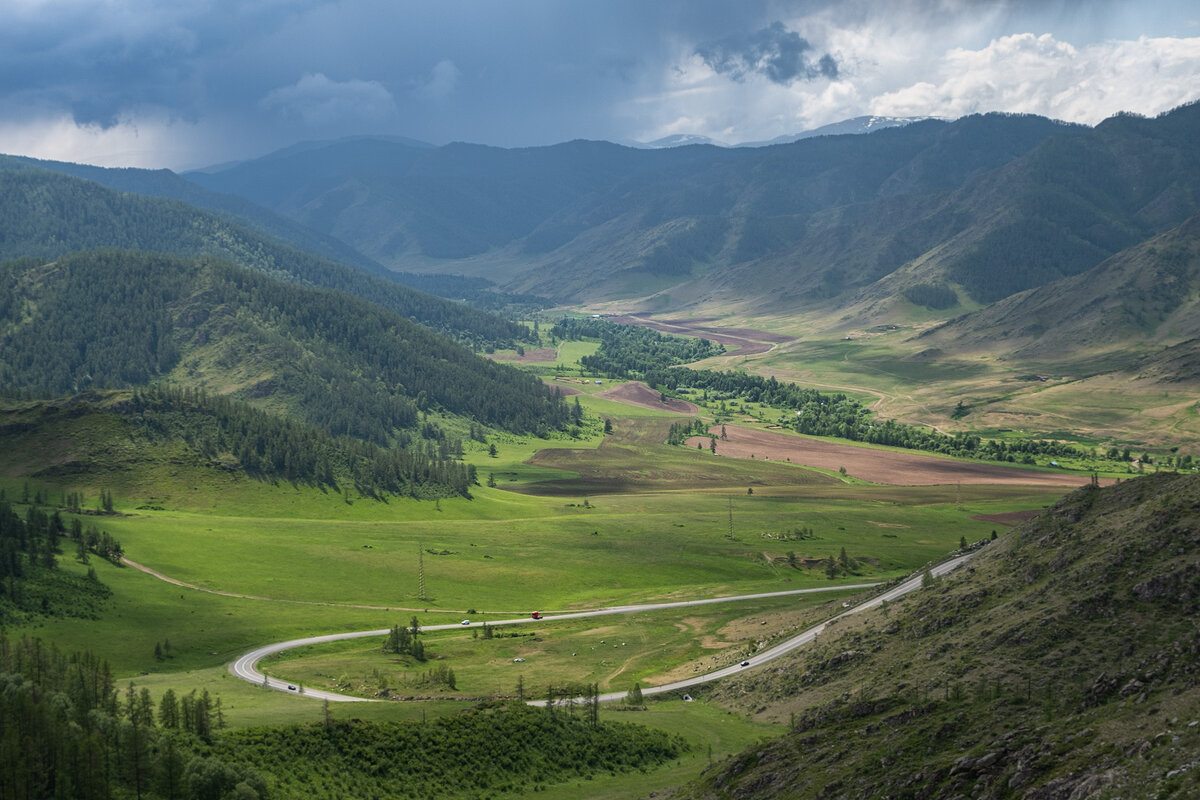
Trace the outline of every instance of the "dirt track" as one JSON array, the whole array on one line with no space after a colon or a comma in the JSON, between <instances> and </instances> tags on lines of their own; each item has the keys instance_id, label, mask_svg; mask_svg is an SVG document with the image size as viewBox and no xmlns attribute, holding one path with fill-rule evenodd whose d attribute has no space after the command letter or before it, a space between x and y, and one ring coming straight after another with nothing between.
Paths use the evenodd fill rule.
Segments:
<instances>
[{"instance_id":1,"label":"dirt track","mask_svg":"<svg viewBox=\"0 0 1200 800\"><path fill-rule=\"evenodd\" d=\"M740 428L726 425L726 439L717 441L716 454L730 457L767 459L832 470L844 467L848 475L875 483L897 485L979 484L1059 487L1085 485L1091 476L1033 471L979 462L966 462L910 453L845 445L773 432ZM707 438L693 437L687 443L694 448L697 443L707 446ZM720 435L721 427L715 426L709 431Z\"/></svg>"},{"instance_id":2,"label":"dirt track","mask_svg":"<svg viewBox=\"0 0 1200 800\"><path fill-rule=\"evenodd\" d=\"M629 382L600 393L596 396L613 400L629 405L687 415L693 415L698 413L698 407L692 403L668 397L665 402L660 399L660 393L641 382Z\"/></svg>"}]
</instances>

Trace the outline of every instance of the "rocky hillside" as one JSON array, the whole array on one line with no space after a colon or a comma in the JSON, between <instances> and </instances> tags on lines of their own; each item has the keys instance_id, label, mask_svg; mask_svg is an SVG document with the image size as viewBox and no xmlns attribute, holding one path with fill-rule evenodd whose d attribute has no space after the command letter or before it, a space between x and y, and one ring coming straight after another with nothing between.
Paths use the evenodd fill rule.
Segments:
<instances>
[{"instance_id":1,"label":"rocky hillside","mask_svg":"<svg viewBox=\"0 0 1200 800\"><path fill-rule=\"evenodd\" d=\"M1061 362L1074 358L1107 354L1118 358L1130 352L1133 341L1159 352L1164 345L1173 346L1200 337L1200 311L1196 294L1200 288L1200 214L1180 226L1114 256L1089 271L1012 296L926 332L920 339L932 346L958 352L994 352L1028 362ZM1178 379L1195 379L1195 371L1178 374ZM1187 349L1195 349L1198 343L1191 341Z\"/></svg>"},{"instance_id":2,"label":"rocky hillside","mask_svg":"<svg viewBox=\"0 0 1200 800\"><path fill-rule=\"evenodd\" d=\"M678 791L680 798L1054 798L1196 798L1200 786L1200 477L1163 473L1105 488L1086 487L984 548L971 565L882 610L840 623L795 660L721 686L710 699L756 715L790 722L790 733L710 769L700 783Z\"/></svg>"}]
</instances>

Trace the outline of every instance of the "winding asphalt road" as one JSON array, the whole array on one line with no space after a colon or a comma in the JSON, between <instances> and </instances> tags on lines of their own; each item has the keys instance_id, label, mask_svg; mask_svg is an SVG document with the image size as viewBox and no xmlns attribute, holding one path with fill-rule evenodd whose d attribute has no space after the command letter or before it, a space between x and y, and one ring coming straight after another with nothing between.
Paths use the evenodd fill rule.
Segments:
<instances>
[{"instance_id":1,"label":"winding asphalt road","mask_svg":"<svg viewBox=\"0 0 1200 800\"><path fill-rule=\"evenodd\" d=\"M644 696L677 691L730 676L767 663L811 642L830 624L843 617L879 606L884 602L900 597L920 587L923 576L917 574L884 593L839 614L779 644L753 656L749 667L735 666L720 669L687 679L641 689ZM380 702L374 700L307 688L263 675L257 668L258 662L268 655L308 645L360 638L386 636L390 630L380 629L301 638L267 645L248 652L229 664L229 670L234 676L261 686L314 699L336 702ZM813 594L822 592L873 588L879 584L867 583L713 598L701 600L618 606L586 611L543 616L539 623L563 620L742 601L793 595ZM939 576L953 570L971 557L970 553L942 563L932 568L932 574ZM423 626L423 630L430 631L481 627L483 623L473 622L469 625L451 624ZM491 626L528 624L536 621L528 617L487 622ZM626 697L625 691L599 695L600 702L616 701ZM545 701L531 701L530 705L545 705Z\"/></svg>"}]
</instances>

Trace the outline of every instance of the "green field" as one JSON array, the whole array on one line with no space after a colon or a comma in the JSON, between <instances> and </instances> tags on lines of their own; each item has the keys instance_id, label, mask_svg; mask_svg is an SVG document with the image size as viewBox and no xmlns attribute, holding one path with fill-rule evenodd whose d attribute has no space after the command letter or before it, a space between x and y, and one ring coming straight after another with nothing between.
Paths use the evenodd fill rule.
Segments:
<instances>
[{"instance_id":1,"label":"green field","mask_svg":"<svg viewBox=\"0 0 1200 800\"><path fill-rule=\"evenodd\" d=\"M791 464L725 458L661 443L677 414L629 406L595 395L613 385L601 384L578 384L587 422L575 437L488 436L496 455L480 442L467 442L466 459L478 467L480 482L471 499L381 500L155 462L107 475L104 486L44 485L51 492L112 490L116 513L81 518L120 539L127 557L184 585L93 559L91 566L114 593L100 619L47 619L21 630L69 649L88 649L109 660L121 684L131 680L153 691L206 689L222 699L222 710L232 728L319 720L321 704L238 681L224 665L255 646L308 635L385 628L418 617L423 626L600 607L890 580L990 533L998 526L973 516L1044 507L1058 494L1021 487L902 487L871 485ZM388 701L336 706L333 713L368 720L409 720L456 712L484 698L515 696L519 677L530 697L553 685L599 683L603 690L622 691L637 681L649 686L737 661L760 647L829 615L844 592L578 620L498 628L496 638L477 638L465 629L426 634L427 663L381 653L379 640L363 639L285 653L261 665L269 674L297 683ZM775 731L707 703L651 702L649 712L603 712L685 734L694 742L692 754L654 773L608 777L587 786L552 786L548 796L635 796L694 776L714 758L722 758ZM455 670L456 689L427 682L424 673L439 667ZM850 564L830 578L825 565L845 552ZM63 555L61 569L82 573L86 568ZM2 482L10 499L22 490L21 480ZM770 415L772 410L740 406L737 412ZM602 433L602 418L612 421L612 434ZM167 641L169 657L154 655Z\"/></svg>"},{"instance_id":2,"label":"green field","mask_svg":"<svg viewBox=\"0 0 1200 800\"><path fill-rule=\"evenodd\" d=\"M308 634L387 627L416 608L429 625L467 613L509 615L658 600L693 598L886 579L905 573L967 541L987 536L996 525L971 519L974 515L1047 505L1056 495L1017 487L890 487L849 483L791 465L726 459L653 442L660 423L655 417L626 417L598 449L587 440L537 456L571 468L526 467L517 462L540 443L526 439L501 448L497 462L498 487L478 487L474 498L438 501L344 499L317 489L239 481L220 486L178 484L129 475L117 490L116 515L84 518L120 539L130 559L197 588L180 588L134 570L97 564L101 579L115 590L114 611L98 621L46 621L38 634L96 650L124 674L218 666L252 645ZM821 568L783 566L790 551L803 563L839 555L843 548L857 563L854 574L830 580ZM153 645L168 637L175 650L171 663L154 663ZM813 529L814 538L781 542L778 535L802 526ZM506 472L535 470L542 483L511 481ZM150 482L153 494L131 495ZM418 596L422 569L426 593Z\"/></svg>"}]
</instances>

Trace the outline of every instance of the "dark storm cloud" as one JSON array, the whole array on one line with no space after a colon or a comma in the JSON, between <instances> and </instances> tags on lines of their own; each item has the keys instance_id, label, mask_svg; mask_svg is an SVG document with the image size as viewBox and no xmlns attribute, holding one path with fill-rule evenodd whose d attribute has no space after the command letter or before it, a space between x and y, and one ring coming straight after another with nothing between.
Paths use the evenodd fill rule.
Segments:
<instances>
[{"instance_id":1,"label":"dark storm cloud","mask_svg":"<svg viewBox=\"0 0 1200 800\"><path fill-rule=\"evenodd\" d=\"M870 70L905 37L929 38L931 58L942 48L984 49L996 35L1033 30L1058 32L1057 24L1091 22L1096 38L1125 38L1144 28L1137 20L1160 14L1157 30L1171 34L1183 13L1167 14L1166 7L1190 8L1190 0L1165 0L1151 9L1130 0L848 0L513 0L19 0L0 1L0 151L49 142L39 153L87 157L88 140L108 142L105 158L135 163L139 152L158 152L156 164L179 164L183 157L165 150L166 143L199 159L225 160L255 155L301 140L374 133L395 134L441 143L457 139L506 146L546 144L573 138L652 138L678 131L761 139L798 125L833 121L821 115L861 115L873 95L940 78L897 67L881 78ZM819 107L808 97L804 119L778 102L780 88L802 94L810 82L836 78L853 106Z\"/></svg>"},{"instance_id":2,"label":"dark storm cloud","mask_svg":"<svg viewBox=\"0 0 1200 800\"><path fill-rule=\"evenodd\" d=\"M235 75L239 54L253 51L258 41L271 38L295 18L322 4L323 0L241 0L193 0L165 3L155 0L111 0L102 4L83 0L59 0L55 2L31 2L6 11L0 35L0 109L19 103L43 110L68 110L79 124L111 126L127 111L153 106L190 120L218 105L244 103L261 94L258 82L264 69L244 63ZM305 72L298 70L289 76L293 82Z\"/></svg>"},{"instance_id":3,"label":"dark storm cloud","mask_svg":"<svg viewBox=\"0 0 1200 800\"><path fill-rule=\"evenodd\" d=\"M735 35L700 44L695 51L714 71L740 81L752 73L761 74L776 83L785 85L797 80L812 80L823 77L833 79L838 76L838 66L834 58L827 53L813 59L813 47L807 40L778 21L749 35Z\"/></svg>"}]
</instances>

